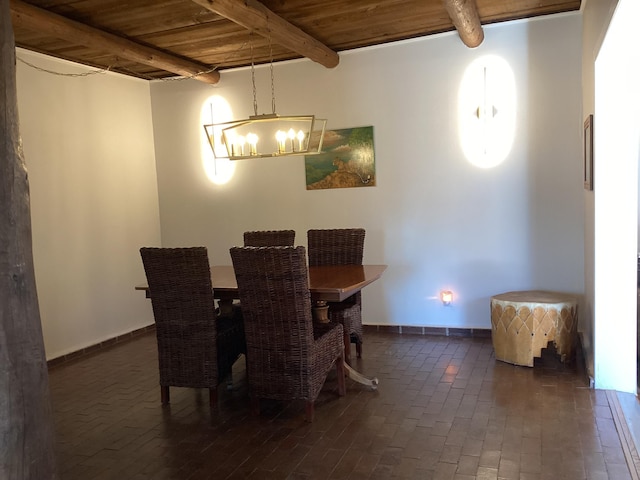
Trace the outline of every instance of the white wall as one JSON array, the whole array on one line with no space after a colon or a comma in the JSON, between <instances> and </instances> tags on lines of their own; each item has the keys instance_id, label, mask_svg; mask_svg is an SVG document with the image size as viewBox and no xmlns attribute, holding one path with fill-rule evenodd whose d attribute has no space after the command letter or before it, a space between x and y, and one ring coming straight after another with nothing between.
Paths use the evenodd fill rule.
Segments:
<instances>
[{"instance_id":1,"label":"white wall","mask_svg":"<svg viewBox=\"0 0 640 480\"><path fill-rule=\"evenodd\" d=\"M598 173L598 183L594 195L595 253L595 290L594 307L595 329L595 379L597 388L614 389L632 393L637 392L636 362L637 292L636 276L637 240L638 162L640 155L640 123L636 115L640 108L640 53L637 49L625 50L635 41L636 19L640 14L640 4L635 0L619 0L595 62L595 104L594 171Z\"/></svg>"},{"instance_id":2,"label":"white wall","mask_svg":"<svg viewBox=\"0 0 640 480\"><path fill-rule=\"evenodd\" d=\"M583 100L582 119L595 112L595 62L610 22L618 0L586 0L582 7L583 28L582 35L582 80ZM584 305L582 309L580 321L587 368L590 375L595 378L595 319L594 315L595 295L595 224L594 220L595 192L599 191L597 185L599 172L594 171L595 187L594 191L584 191L585 225L584 237L585 247L584 267L585 271L585 288ZM599 132L597 126L593 131Z\"/></svg>"},{"instance_id":3,"label":"white wall","mask_svg":"<svg viewBox=\"0 0 640 480\"><path fill-rule=\"evenodd\" d=\"M577 13L487 26L484 43L477 49L466 49L455 33L340 54L340 65L331 71L306 60L274 65L277 111L281 114L313 113L329 120L328 129L373 125L378 185L373 188L306 191L302 157L237 162L234 177L224 186L212 184L202 170L200 112L211 96L221 96L231 105L234 119L253 114L249 70L224 71L217 87L194 81L152 83L151 90L163 245L207 245L212 263L230 264L228 248L241 243L243 230L290 228L297 230L297 244L306 245L306 229L357 226L366 228L365 262L389 264L384 277L363 291L365 323L372 324L490 328L489 297L508 290L547 289L583 293L584 285L581 89L581 16ZM514 69L517 93L517 122L514 149L501 166L487 171L472 167L463 156L457 134L457 90L467 65L483 54L500 54ZM257 69L259 114L270 111L269 72L265 67ZM445 307L435 298L444 287L455 293L453 306Z\"/></svg>"},{"instance_id":4,"label":"white wall","mask_svg":"<svg viewBox=\"0 0 640 480\"><path fill-rule=\"evenodd\" d=\"M153 320L150 307L142 294L134 290L134 284L144 282L144 274L138 250L142 245L159 242L159 216L149 86L148 82L113 74L73 77L49 74L17 62L18 101L21 133L30 182L34 262L47 359L51 359L150 324ZM85 73L87 68L18 49L16 56L41 68L63 73Z\"/></svg>"}]
</instances>

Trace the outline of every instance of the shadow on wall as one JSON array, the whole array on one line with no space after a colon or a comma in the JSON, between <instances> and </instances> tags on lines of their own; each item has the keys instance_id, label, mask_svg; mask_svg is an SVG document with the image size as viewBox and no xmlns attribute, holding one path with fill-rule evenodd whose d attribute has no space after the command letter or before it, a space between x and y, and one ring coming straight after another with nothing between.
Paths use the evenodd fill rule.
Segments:
<instances>
[{"instance_id":1,"label":"shadow on wall","mask_svg":"<svg viewBox=\"0 0 640 480\"><path fill-rule=\"evenodd\" d=\"M517 278L528 278L522 271L524 267L515 266L510 264L499 264L487 262L477 262L467 264L461 269L458 282L462 292L469 291L485 294L472 299L465 299L463 315L466 324L489 329L491 328L491 313L490 300L492 296L511 291L530 289L531 285L523 285L515 282ZM490 290L482 292L482 285L495 285L500 286L496 291Z\"/></svg>"}]
</instances>

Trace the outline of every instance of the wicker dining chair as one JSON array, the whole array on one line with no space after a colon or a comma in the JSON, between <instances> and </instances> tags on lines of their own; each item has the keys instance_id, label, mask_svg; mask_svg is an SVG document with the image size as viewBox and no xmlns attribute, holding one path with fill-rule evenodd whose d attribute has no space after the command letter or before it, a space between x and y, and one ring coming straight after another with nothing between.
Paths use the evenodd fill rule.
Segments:
<instances>
[{"instance_id":1,"label":"wicker dining chair","mask_svg":"<svg viewBox=\"0 0 640 480\"><path fill-rule=\"evenodd\" d=\"M242 317L239 309L234 309L230 315L219 316L215 309L207 249L203 247L169 248L142 247L140 251L148 283L153 312L155 319L162 404L169 404L169 387L209 388L210 406L215 406L217 402L217 386L231 374L232 365L246 350Z\"/></svg>"},{"instance_id":2,"label":"wicker dining chair","mask_svg":"<svg viewBox=\"0 0 640 480\"><path fill-rule=\"evenodd\" d=\"M230 252L235 272L243 314L247 344L247 378L253 414L260 414L259 400L265 398L279 400L305 400L306 421L312 422L314 415L314 403L318 396L330 370L335 364L337 371L338 395L346 394L342 326L338 324L315 324L312 320L311 305L305 247L232 247Z\"/></svg>"},{"instance_id":3,"label":"wicker dining chair","mask_svg":"<svg viewBox=\"0 0 640 480\"><path fill-rule=\"evenodd\" d=\"M244 246L262 247L267 246L293 246L295 239L295 230L264 230L262 231L248 231L244 232Z\"/></svg>"},{"instance_id":4,"label":"wicker dining chair","mask_svg":"<svg viewBox=\"0 0 640 480\"><path fill-rule=\"evenodd\" d=\"M364 248L365 230L361 228L347 228L343 229L312 229L307 231L309 266L333 265L362 265ZM340 302L330 302L328 312L330 321L342 324L344 328L344 337L345 359L350 360L350 345L352 341L356 343L356 354L359 359L362 355L363 331L361 309L361 291Z\"/></svg>"}]
</instances>

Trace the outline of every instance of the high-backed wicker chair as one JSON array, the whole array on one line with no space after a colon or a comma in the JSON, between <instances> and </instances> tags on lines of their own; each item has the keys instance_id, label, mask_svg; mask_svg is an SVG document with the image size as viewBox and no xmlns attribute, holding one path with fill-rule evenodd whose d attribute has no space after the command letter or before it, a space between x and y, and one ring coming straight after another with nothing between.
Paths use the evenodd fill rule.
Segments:
<instances>
[{"instance_id":1,"label":"high-backed wicker chair","mask_svg":"<svg viewBox=\"0 0 640 480\"><path fill-rule=\"evenodd\" d=\"M332 265L361 265L363 260L365 230L361 228L349 228L345 229L312 229L307 231L309 266ZM344 328L344 337L345 359L350 360L350 344L352 340L356 343L356 352L359 359L362 353L363 332L361 310L361 293L358 292L342 302L330 302L328 313L330 321L342 324Z\"/></svg>"},{"instance_id":2,"label":"high-backed wicker chair","mask_svg":"<svg viewBox=\"0 0 640 480\"><path fill-rule=\"evenodd\" d=\"M237 281L245 328L247 344L247 376L253 414L259 414L259 398L282 400L300 399L306 401L306 420L312 422L314 414L314 403L334 363L337 369L338 394L345 395L342 329L340 324L313 324L311 313L311 306L305 248L300 247L232 247L230 251Z\"/></svg>"},{"instance_id":3,"label":"high-backed wicker chair","mask_svg":"<svg viewBox=\"0 0 640 480\"><path fill-rule=\"evenodd\" d=\"M217 403L217 387L231 372L232 365L246 349L244 327L239 309L228 316L217 316L215 309L207 250L203 247L171 248L152 248L144 247L140 251L149 287L149 293L155 318L162 404L170 403L169 387L209 388L211 407Z\"/></svg>"},{"instance_id":4,"label":"high-backed wicker chair","mask_svg":"<svg viewBox=\"0 0 640 480\"><path fill-rule=\"evenodd\" d=\"M264 231L250 231L244 232L244 246L262 247L269 246L293 246L295 239L295 230L266 230Z\"/></svg>"}]
</instances>

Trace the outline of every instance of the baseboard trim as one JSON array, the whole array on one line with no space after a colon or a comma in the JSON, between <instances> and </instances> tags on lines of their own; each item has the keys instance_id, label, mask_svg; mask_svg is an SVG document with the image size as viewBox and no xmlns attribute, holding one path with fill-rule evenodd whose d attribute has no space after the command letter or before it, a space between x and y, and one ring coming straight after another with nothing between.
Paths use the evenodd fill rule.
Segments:
<instances>
[{"instance_id":1,"label":"baseboard trim","mask_svg":"<svg viewBox=\"0 0 640 480\"><path fill-rule=\"evenodd\" d=\"M398 334L403 335L428 335L435 336L491 338L491 329L465 328L439 327L395 325L362 325L365 331L373 331ZM117 336L109 339L47 361L48 368L54 368L54 367L97 352L123 342L128 341L138 336L155 330L155 324L153 324L122 335Z\"/></svg>"},{"instance_id":2,"label":"baseboard trim","mask_svg":"<svg viewBox=\"0 0 640 480\"><path fill-rule=\"evenodd\" d=\"M589 379L589 388L595 388L595 381L593 371L593 359L590 351L586 350L584 347L584 332L578 332L578 336L579 348L582 353L584 362L584 367L586 372Z\"/></svg>"},{"instance_id":3,"label":"baseboard trim","mask_svg":"<svg viewBox=\"0 0 640 480\"><path fill-rule=\"evenodd\" d=\"M155 330L155 324L151 324L128 333L116 336L109 339L61 356L47 361L47 365L49 369L97 352L121 343L129 341L139 336Z\"/></svg>"},{"instance_id":4,"label":"baseboard trim","mask_svg":"<svg viewBox=\"0 0 640 480\"><path fill-rule=\"evenodd\" d=\"M459 337L491 338L491 329L475 328L432 327L426 326L381 325L363 325L364 332L369 331L412 335L427 335L436 336Z\"/></svg>"},{"instance_id":5,"label":"baseboard trim","mask_svg":"<svg viewBox=\"0 0 640 480\"><path fill-rule=\"evenodd\" d=\"M616 392L612 390L607 390L606 393L614 422L623 450L630 473L633 480L640 480L640 457L630 430L625 419L624 413Z\"/></svg>"}]
</instances>

